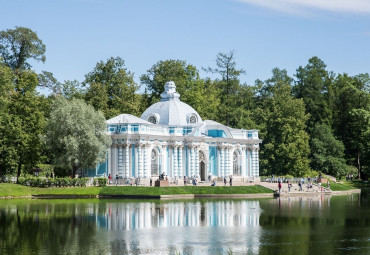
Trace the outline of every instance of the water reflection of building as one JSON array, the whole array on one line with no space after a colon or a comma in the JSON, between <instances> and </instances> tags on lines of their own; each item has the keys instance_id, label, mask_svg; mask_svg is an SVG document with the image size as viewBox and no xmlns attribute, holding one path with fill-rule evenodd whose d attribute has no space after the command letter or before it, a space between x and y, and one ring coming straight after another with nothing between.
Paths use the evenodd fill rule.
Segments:
<instances>
[{"instance_id":1,"label":"water reflection of building","mask_svg":"<svg viewBox=\"0 0 370 255\"><path fill-rule=\"evenodd\" d=\"M260 212L259 201L221 201L213 202L192 202L160 203L142 202L144 203L111 203L107 204L106 213L103 215L99 215L97 224L101 227L105 227L109 230L119 230L140 229L174 227L195 227L204 226L208 227L223 226L227 227L234 226L258 226Z\"/></svg>"}]
</instances>

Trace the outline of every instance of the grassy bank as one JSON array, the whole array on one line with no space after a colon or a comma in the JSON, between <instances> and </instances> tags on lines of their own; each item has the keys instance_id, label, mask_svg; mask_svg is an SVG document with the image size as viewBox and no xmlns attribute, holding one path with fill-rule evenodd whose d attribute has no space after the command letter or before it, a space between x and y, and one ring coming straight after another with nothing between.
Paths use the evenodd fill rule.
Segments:
<instances>
[{"instance_id":1,"label":"grassy bank","mask_svg":"<svg viewBox=\"0 0 370 255\"><path fill-rule=\"evenodd\" d=\"M344 183L330 183L330 189L333 191L344 191L353 189L357 189L357 187L355 187L352 183L346 182L342 182ZM326 187L326 185L323 186Z\"/></svg>"},{"instance_id":2,"label":"grassy bank","mask_svg":"<svg viewBox=\"0 0 370 255\"><path fill-rule=\"evenodd\" d=\"M268 193L272 193L272 191L261 186L219 186L214 187L206 186L199 187L193 186L161 187L163 188L153 187L120 186L94 187L72 187L54 188L56 187L48 188L39 188L24 186L16 184L0 183L0 197L18 197L36 195L82 195L86 196L107 195L170 195L193 194L249 194Z\"/></svg>"}]
</instances>

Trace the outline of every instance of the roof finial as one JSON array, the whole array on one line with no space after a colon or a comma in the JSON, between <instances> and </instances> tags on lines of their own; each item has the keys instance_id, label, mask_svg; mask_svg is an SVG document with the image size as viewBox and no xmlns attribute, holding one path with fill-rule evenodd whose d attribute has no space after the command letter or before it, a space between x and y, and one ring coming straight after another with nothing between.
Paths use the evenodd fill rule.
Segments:
<instances>
[{"instance_id":1,"label":"roof finial","mask_svg":"<svg viewBox=\"0 0 370 255\"><path fill-rule=\"evenodd\" d=\"M161 101L179 100L180 96L180 94L176 92L176 86L174 82L172 81L167 81L164 87L164 91L161 95Z\"/></svg>"}]
</instances>

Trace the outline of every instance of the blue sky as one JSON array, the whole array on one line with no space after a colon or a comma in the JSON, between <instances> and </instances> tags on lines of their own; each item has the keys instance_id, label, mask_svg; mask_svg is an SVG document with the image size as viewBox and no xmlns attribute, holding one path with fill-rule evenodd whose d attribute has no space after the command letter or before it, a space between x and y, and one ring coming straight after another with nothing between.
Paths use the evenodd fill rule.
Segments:
<instances>
[{"instance_id":1,"label":"blue sky","mask_svg":"<svg viewBox=\"0 0 370 255\"><path fill-rule=\"evenodd\" d=\"M256 79L269 79L273 67L286 68L291 77L300 65L306 65L310 57L317 56L323 60L331 71L353 75L370 71L370 0L173 0L31 0L0 0L0 30L23 26L35 30L46 46L46 63L31 63L36 71L46 70L52 72L58 80L84 80L84 75L92 70L98 61L118 56L124 58L128 70L135 73L135 80L139 83L139 77L159 60L180 59L196 66L203 77L208 76L200 68L209 66L214 67L217 53L235 51L238 67L247 70L241 80L252 85Z\"/></svg>"}]
</instances>

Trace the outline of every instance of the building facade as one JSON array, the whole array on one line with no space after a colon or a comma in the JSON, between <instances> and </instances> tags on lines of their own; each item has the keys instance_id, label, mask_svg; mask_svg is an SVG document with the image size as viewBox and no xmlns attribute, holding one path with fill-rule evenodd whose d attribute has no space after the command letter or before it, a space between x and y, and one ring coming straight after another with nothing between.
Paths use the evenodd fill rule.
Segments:
<instances>
[{"instance_id":1,"label":"building facade","mask_svg":"<svg viewBox=\"0 0 370 255\"><path fill-rule=\"evenodd\" d=\"M155 178L164 173L170 178L196 177L199 181L206 181L210 175L212 179L232 175L234 179L253 180L259 177L259 145L261 141L258 137L258 131L231 128L211 120L202 120L201 116L190 106L181 101L174 82L166 82L165 90L161 95L161 100L148 108L140 118L129 114L122 114L106 121L108 134L112 139L112 144L108 150L106 161L94 169L84 170L84 176L118 176L122 178Z\"/></svg>"}]
</instances>

